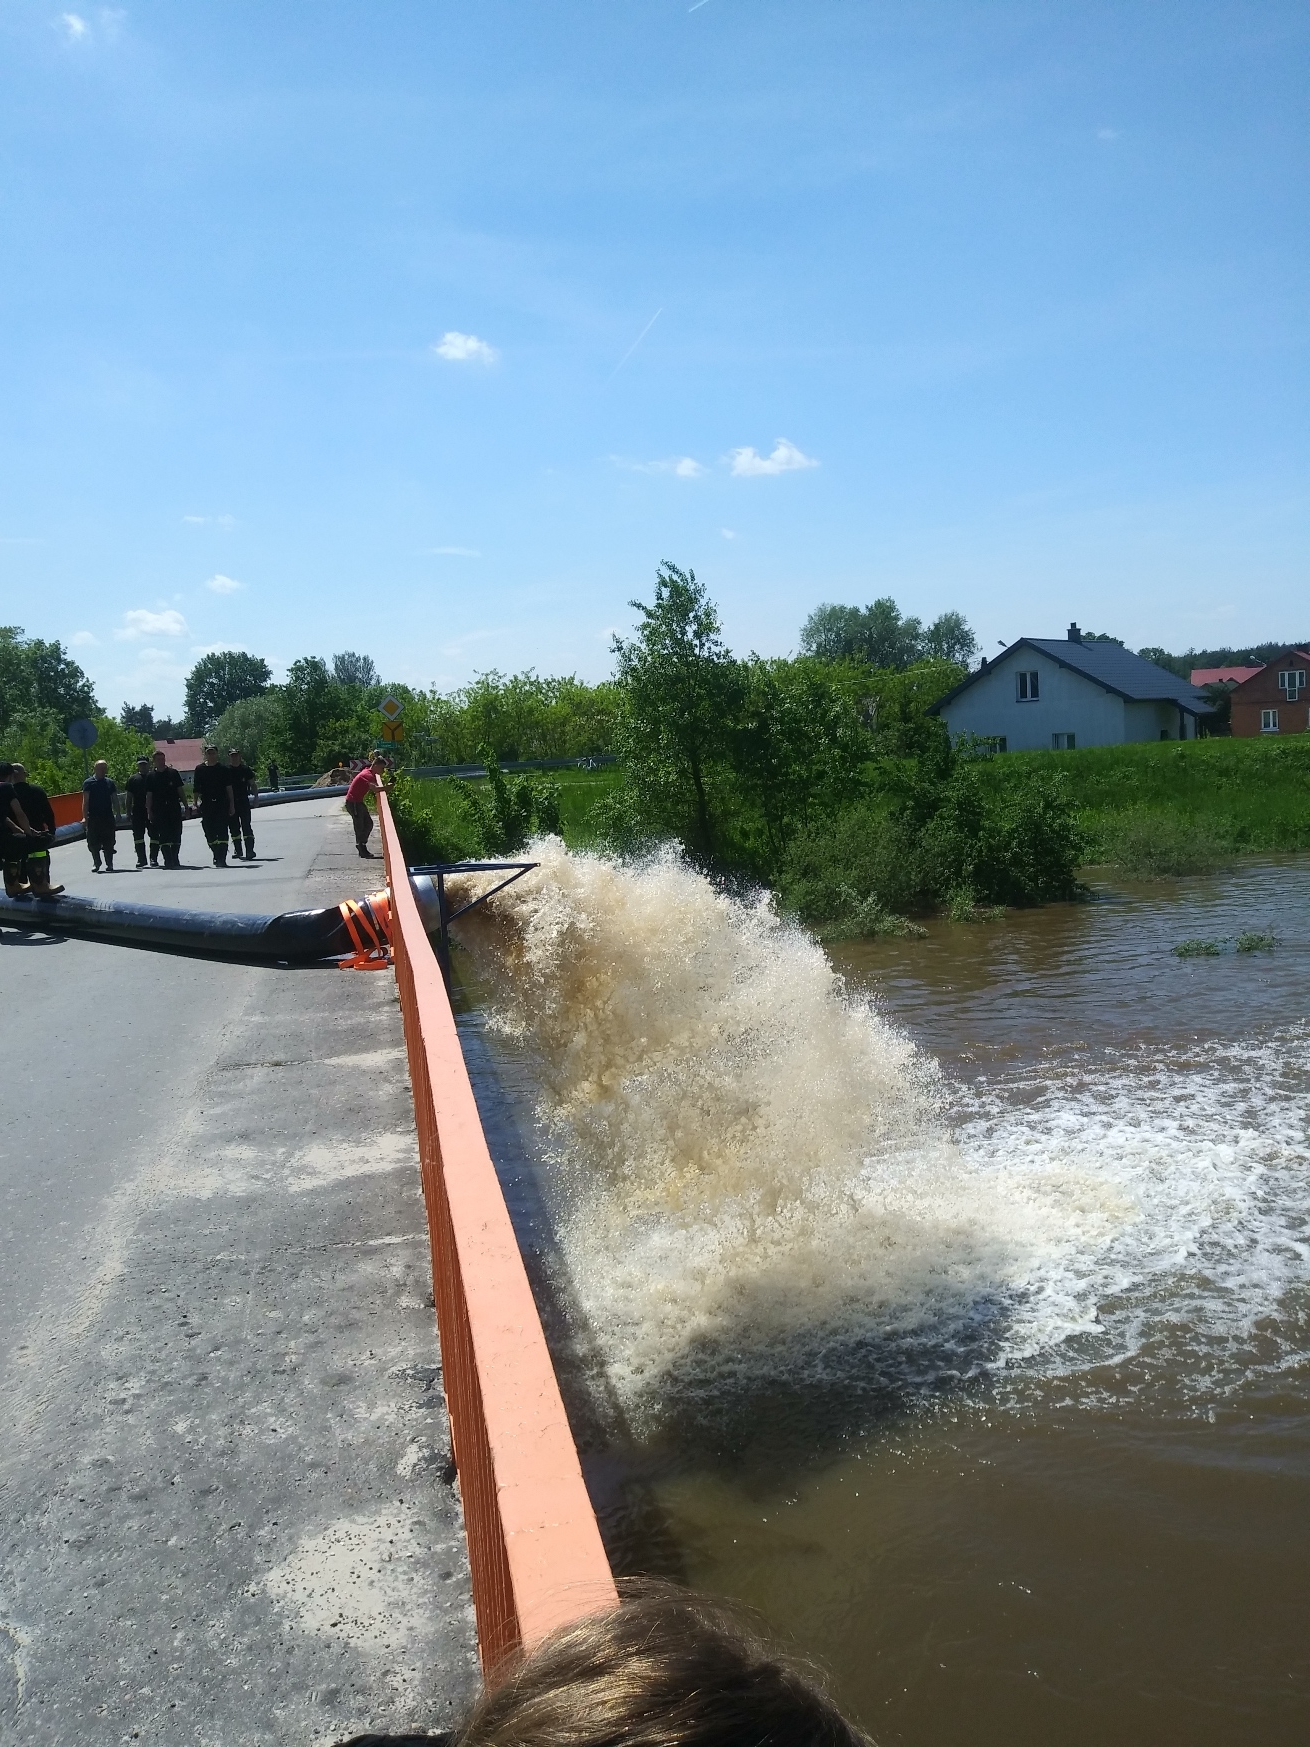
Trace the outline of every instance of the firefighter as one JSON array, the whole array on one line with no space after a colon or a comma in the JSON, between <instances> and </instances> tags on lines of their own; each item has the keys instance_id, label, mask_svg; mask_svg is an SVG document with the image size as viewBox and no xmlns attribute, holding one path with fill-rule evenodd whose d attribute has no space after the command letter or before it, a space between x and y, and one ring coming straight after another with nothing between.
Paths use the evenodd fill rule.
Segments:
<instances>
[{"instance_id":1,"label":"firefighter","mask_svg":"<svg viewBox=\"0 0 1310 1747\"><path fill-rule=\"evenodd\" d=\"M199 810L203 831L212 853L215 867L227 867L229 827L235 816L232 781L229 767L225 767L218 762L218 748L207 744L204 748L204 762L193 772L193 791Z\"/></svg>"},{"instance_id":2,"label":"firefighter","mask_svg":"<svg viewBox=\"0 0 1310 1747\"><path fill-rule=\"evenodd\" d=\"M141 868L147 866L146 849L146 838L148 822L147 793L150 777L150 760L142 754L136 761L136 772L126 780L125 788L129 798L131 826L136 856L136 867ZM158 848L152 843L151 850L151 859L157 866Z\"/></svg>"},{"instance_id":3,"label":"firefighter","mask_svg":"<svg viewBox=\"0 0 1310 1747\"><path fill-rule=\"evenodd\" d=\"M246 765L239 749L234 748L229 751L228 765L235 811L230 823L232 853L238 860L243 858L242 841L244 837L244 859L253 860L255 851L251 815L252 800L258 796L259 791L254 771Z\"/></svg>"},{"instance_id":4,"label":"firefighter","mask_svg":"<svg viewBox=\"0 0 1310 1747\"><path fill-rule=\"evenodd\" d=\"M87 844L93 859L93 871L100 873L102 855L106 871L113 874L116 843L117 820L115 806L117 786L109 776L107 762L101 758L94 763L92 775L83 783L83 820Z\"/></svg>"},{"instance_id":5,"label":"firefighter","mask_svg":"<svg viewBox=\"0 0 1310 1747\"><path fill-rule=\"evenodd\" d=\"M50 877L50 850L53 845L56 826L54 811L44 788L29 781L26 769L20 762L12 766L12 780L15 797L27 818L30 827L37 835L30 839L27 851L27 875L33 897L52 898L63 892L65 887L52 885Z\"/></svg>"},{"instance_id":6,"label":"firefighter","mask_svg":"<svg viewBox=\"0 0 1310 1747\"><path fill-rule=\"evenodd\" d=\"M152 865L157 865L161 853L164 867L176 869L180 866L180 853L185 803L185 786L181 774L167 763L166 753L158 749L153 756L153 765L146 790L146 805Z\"/></svg>"},{"instance_id":7,"label":"firefighter","mask_svg":"<svg viewBox=\"0 0 1310 1747\"><path fill-rule=\"evenodd\" d=\"M7 760L0 763L0 856L3 860L4 891L10 898L23 898L31 895L28 883L27 853L32 839L32 830L22 805L15 794L14 767Z\"/></svg>"}]
</instances>

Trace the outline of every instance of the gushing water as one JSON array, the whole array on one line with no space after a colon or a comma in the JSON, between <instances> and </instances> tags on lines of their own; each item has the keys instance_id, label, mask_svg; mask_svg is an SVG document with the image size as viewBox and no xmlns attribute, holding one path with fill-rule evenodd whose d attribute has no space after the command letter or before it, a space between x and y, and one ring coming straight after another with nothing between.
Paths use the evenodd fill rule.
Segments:
<instances>
[{"instance_id":1,"label":"gushing water","mask_svg":"<svg viewBox=\"0 0 1310 1747\"><path fill-rule=\"evenodd\" d=\"M534 1057L555 1217L570 1273L621 1401L638 1422L676 1410L703 1414L793 1379L842 1392L932 1388L971 1374L1073 1369L1145 1352L1185 1324L1194 1345L1230 1347L1283 1308L1287 1292L1305 1279L1305 1035L1215 1053L1203 1061L1106 1059L1091 1079L1084 1070L956 1088L867 999L849 993L816 942L767 908L730 899L671 853L630 867L544 841L533 846L541 870L503 892L462 933L490 990L494 1023Z\"/></svg>"}]
</instances>

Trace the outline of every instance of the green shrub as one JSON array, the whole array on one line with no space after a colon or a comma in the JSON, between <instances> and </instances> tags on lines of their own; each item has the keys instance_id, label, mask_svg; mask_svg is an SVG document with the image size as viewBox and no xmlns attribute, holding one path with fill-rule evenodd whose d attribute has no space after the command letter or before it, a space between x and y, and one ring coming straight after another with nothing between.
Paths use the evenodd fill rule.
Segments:
<instances>
[{"instance_id":1,"label":"green shrub","mask_svg":"<svg viewBox=\"0 0 1310 1747\"><path fill-rule=\"evenodd\" d=\"M391 795L392 810L407 862L411 865L477 859L482 853L482 846L473 822L448 783L418 783L403 773L396 778Z\"/></svg>"},{"instance_id":2,"label":"green shrub","mask_svg":"<svg viewBox=\"0 0 1310 1747\"><path fill-rule=\"evenodd\" d=\"M1166 878L1211 871L1229 856L1228 846L1211 820L1137 807L1122 814L1107 832L1103 847L1106 859L1129 875L1143 879Z\"/></svg>"},{"instance_id":3,"label":"green shrub","mask_svg":"<svg viewBox=\"0 0 1310 1747\"><path fill-rule=\"evenodd\" d=\"M1174 954L1181 958L1186 958L1220 956L1223 951L1223 941L1197 938L1183 941L1173 948Z\"/></svg>"},{"instance_id":4,"label":"green shrub","mask_svg":"<svg viewBox=\"0 0 1310 1747\"><path fill-rule=\"evenodd\" d=\"M1265 931L1248 931L1237 935L1235 943L1236 951L1240 953L1248 953L1273 950L1278 945L1273 931Z\"/></svg>"}]
</instances>

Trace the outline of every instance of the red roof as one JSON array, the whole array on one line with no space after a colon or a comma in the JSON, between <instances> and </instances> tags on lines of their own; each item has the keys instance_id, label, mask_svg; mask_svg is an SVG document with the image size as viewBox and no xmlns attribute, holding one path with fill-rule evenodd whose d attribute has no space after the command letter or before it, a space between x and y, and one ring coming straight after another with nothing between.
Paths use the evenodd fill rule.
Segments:
<instances>
[{"instance_id":1,"label":"red roof","mask_svg":"<svg viewBox=\"0 0 1310 1747\"><path fill-rule=\"evenodd\" d=\"M1193 669L1190 675L1190 683L1195 686L1224 683L1239 684L1262 670L1261 665L1253 666L1234 666Z\"/></svg>"},{"instance_id":2,"label":"red roof","mask_svg":"<svg viewBox=\"0 0 1310 1747\"><path fill-rule=\"evenodd\" d=\"M154 741L155 750L164 752L169 764L180 771L187 772L194 770L203 760L203 750L206 743L203 737L196 738L158 739Z\"/></svg>"}]
</instances>

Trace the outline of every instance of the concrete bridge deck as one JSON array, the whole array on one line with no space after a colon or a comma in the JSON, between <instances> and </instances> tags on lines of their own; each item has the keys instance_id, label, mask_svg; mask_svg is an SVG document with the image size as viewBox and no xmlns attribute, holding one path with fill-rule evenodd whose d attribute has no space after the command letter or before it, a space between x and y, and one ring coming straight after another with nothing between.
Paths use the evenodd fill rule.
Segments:
<instances>
[{"instance_id":1,"label":"concrete bridge deck","mask_svg":"<svg viewBox=\"0 0 1310 1747\"><path fill-rule=\"evenodd\" d=\"M0 1741L39 1747L126 1742L245 1744L330 1742L358 1729L442 1728L476 1682L476 1658L465 1545L441 1388L426 1231L399 1012L392 975L218 964L84 941L0 934L5 1112L0 1133ZM186 825L182 870L132 872L130 839L120 834L119 873L94 876L84 843L55 850L55 875L74 892L257 913L332 903L382 885L381 864L359 861L339 799L271 809L255 816L259 862L212 869L197 823Z\"/></svg>"}]
</instances>

